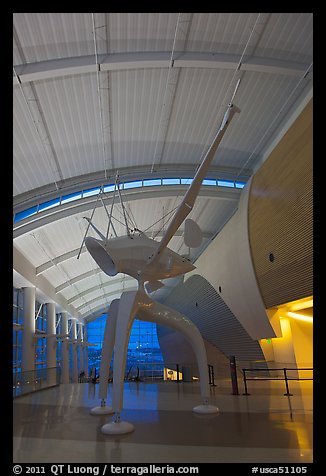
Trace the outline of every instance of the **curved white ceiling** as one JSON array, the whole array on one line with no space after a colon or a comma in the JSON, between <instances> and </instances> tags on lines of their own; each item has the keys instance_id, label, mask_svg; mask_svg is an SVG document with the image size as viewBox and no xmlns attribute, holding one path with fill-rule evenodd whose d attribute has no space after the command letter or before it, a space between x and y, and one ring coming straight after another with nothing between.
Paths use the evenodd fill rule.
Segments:
<instances>
[{"instance_id":1,"label":"curved white ceiling","mask_svg":"<svg viewBox=\"0 0 326 476\"><path fill-rule=\"evenodd\" d=\"M248 180L266 156L266 152L276 138L285 132L285 126L312 91L312 13L13 13L13 50L14 212L74 191L111 183L118 172L122 181L161 177L192 177L202 157L209 146L239 79L240 83L234 101L241 111L226 134L211 167L209 177L232 180ZM87 200L76 206L61 206L52 214L44 212L15 225L14 242L20 274L24 273L20 258L29 262L29 282L44 290L48 285L60 303L78 316L88 318L101 312L124 287L132 284L124 277L113 283L99 269L87 252L75 259L85 231L84 215L90 215L95 200ZM159 221L151 230L155 234L164 223L163 216L174 208L184 192L184 188L160 187L150 190L124 191L127 208L141 230ZM204 232L205 247L235 211L241 190L230 191L217 187L206 193L203 189L191 217L198 221ZM104 208L97 208L94 222L103 230L108 225ZM170 247L185 254L181 228ZM118 233L123 233L123 227L117 224ZM192 255L197 256L203 247Z\"/></svg>"}]
</instances>

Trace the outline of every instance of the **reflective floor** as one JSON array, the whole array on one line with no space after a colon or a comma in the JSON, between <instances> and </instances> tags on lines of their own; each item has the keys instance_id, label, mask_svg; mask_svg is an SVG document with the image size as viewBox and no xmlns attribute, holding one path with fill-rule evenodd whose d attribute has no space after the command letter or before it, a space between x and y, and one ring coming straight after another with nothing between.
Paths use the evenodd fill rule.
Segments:
<instances>
[{"instance_id":1,"label":"reflective floor","mask_svg":"<svg viewBox=\"0 0 326 476\"><path fill-rule=\"evenodd\" d=\"M312 446L312 422L313 414L311 381L290 383L293 396L284 396L284 382L251 382L250 396L232 395L230 382L223 381L211 388L211 403L219 407L220 412L215 416L195 414L191 408L201 403L198 383L143 383L129 382L125 383L123 419L132 423L135 427L134 432L121 436L110 436L102 434L100 430L102 425L112 420L112 416L92 416L89 412L92 407L99 405L98 386L91 383L64 385L14 399L13 444L14 451L13 458L14 463L94 463L98 462L127 463L245 463L309 463L313 461ZM108 392L109 402L113 387L110 383Z\"/></svg>"}]
</instances>

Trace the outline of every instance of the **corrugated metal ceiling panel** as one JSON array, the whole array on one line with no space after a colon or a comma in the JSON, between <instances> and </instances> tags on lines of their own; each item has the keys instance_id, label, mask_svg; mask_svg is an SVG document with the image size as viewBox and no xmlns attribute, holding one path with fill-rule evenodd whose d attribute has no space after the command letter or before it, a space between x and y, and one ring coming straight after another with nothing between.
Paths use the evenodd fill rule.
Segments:
<instances>
[{"instance_id":1,"label":"corrugated metal ceiling panel","mask_svg":"<svg viewBox=\"0 0 326 476\"><path fill-rule=\"evenodd\" d=\"M200 227L202 231L214 233L221 228L234 212L238 206L238 201L221 200L217 199L213 200L200 197L196 201L196 205L191 215L189 215Z\"/></svg>"},{"instance_id":2,"label":"corrugated metal ceiling panel","mask_svg":"<svg viewBox=\"0 0 326 476\"><path fill-rule=\"evenodd\" d=\"M242 54L244 46L248 40L250 32L256 21L258 13L243 13L240 15L237 13L194 13L187 43L187 50L192 51L202 51L215 53L220 52L227 54Z\"/></svg>"},{"instance_id":3,"label":"corrugated metal ceiling panel","mask_svg":"<svg viewBox=\"0 0 326 476\"><path fill-rule=\"evenodd\" d=\"M91 13L75 13L68 12L64 13L14 13L13 17L14 23L27 63L47 60L51 59L94 54L94 44L92 28L92 18Z\"/></svg>"},{"instance_id":4,"label":"corrugated metal ceiling panel","mask_svg":"<svg viewBox=\"0 0 326 476\"><path fill-rule=\"evenodd\" d=\"M14 195L37 187L43 184L54 182L54 174L51 169L51 165L38 136L24 99L24 97L19 87L15 86L13 96L13 189Z\"/></svg>"},{"instance_id":5,"label":"corrugated metal ceiling panel","mask_svg":"<svg viewBox=\"0 0 326 476\"><path fill-rule=\"evenodd\" d=\"M174 34L178 13L108 13L109 44L111 53L138 51L172 51Z\"/></svg>"},{"instance_id":6,"label":"corrugated metal ceiling panel","mask_svg":"<svg viewBox=\"0 0 326 476\"><path fill-rule=\"evenodd\" d=\"M167 70L159 69L150 69L148 70L140 70L113 72L111 75L112 97L112 114L114 121L112 125L113 139L113 155L116 168L148 164L152 165L159 126L161 108L163 103L164 89L166 85L167 77Z\"/></svg>"},{"instance_id":7,"label":"corrugated metal ceiling panel","mask_svg":"<svg viewBox=\"0 0 326 476\"><path fill-rule=\"evenodd\" d=\"M253 170L256 161L261 155L261 149L269 137L279 126L281 120L290 107L291 103L290 101L286 107L287 100L295 90L300 80L300 79L289 76L274 75L271 77L263 73L258 73L246 72L241 82L237 95L237 103L241 110L241 112L237 117L235 125L233 130L226 134L223 146L217 154L214 164L217 165L235 167L241 170L242 167L247 166ZM247 162L248 158L255 150L255 155L251 160L249 165ZM237 144L236 149L234 146L235 137Z\"/></svg>"},{"instance_id":8,"label":"corrugated metal ceiling panel","mask_svg":"<svg viewBox=\"0 0 326 476\"><path fill-rule=\"evenodd\" d=\"M33 234L28 234L18 238L14 240L14 245L28 260L32 265L36 267L49 260L49 258L47 254L39 245Z\"/></svg>"},{"instance_id":9,"label":"corrugated metal ceiling panel","mask_svg":"<svg viewBox=\"0 0 326 476\"><path fill-rule=\"evenodd\" d=\"M228 86L232 78L233 72L224 70L205 70L197 68L190 68L181 71L179 78L178 88L174 103L167 136L162 163L182 163L198 164L200 158L207 148L223 117L227 103L230 98L225 98L225 94Z\"/></svg>"},{"instance_id":10,"label":"corrugated metal ceiling panel","mask_svg":"<svg viewBox=\"0 0 326 476\"><path fill-rule=\"evenodd\" d=\"M76 282L76 286L78 287L78 292L81 290L91 282L95 282L99 284L109 279L104 273L98 273L98 267L94 260L90 257L89 253L85 252L81 254L78 260L76 255L62 262L58 263L42 273L43 274L52 278L51 274L56 267L59 271L61 277L59 281L55 283L55 288L65 283L70 286ZM76 280L75 278L82 276L87 273L88 277L84 279Z\"/></svg>"},{"instance_id":11,"label":"corrugated metal ceiling panel","mask_svg":"<svg viewBox=\"0 0 326 476\"><path fill-rule=\"evenodd\" d=\"M93 290L92 292L103 294L103 292L108 292L107 285L109 283L117 281L111 277L107 276L102 273L98 273L100 274L95 274L91 277L82 280L77 282L76 285L78 286L79 294L72 295L69 299L71 300L75 299L78 300L83 294L87 295L87 299L89 298L88 294L91 294L91 292L87 293L89 291ZM118 286L112 283L113 289L116 289ZM72 305L77 305L74 301Z\"/></svg>"},{"instance_id":12,"label":"corrugated metal ceiling panel","mask_svg":"<svg viewBox=\"0 0 326 476\"><path fill-rule=\"evenodd\" d=\"M67 272L63 264L59 264L56 266L54 266L43 272L42 275L43 276L55 287L59 286L63 281L67 281L70 277Z\"/></svg>"},{"instance_id":13,"label":"corrugated metal ceiling panel","mask_svg":"<svg viewBox=\"0 0 326 476\"><path fill-rule=\"evenodd\" d=\"M100 117L98 103L96 75L86 74L52 80L38 81L36 85L36 90L43 107L45 120L49 129L63 175L66 178L93 172L104 169Z\"/></svg>"},{"instance_id":14,"label":"corrugated metal ceiling panel","mask_svg":"<svg viewBox=\"0 0 326 476\"><path fill-rule=\"evenodd\" d=\"M309 64L312 60L313 38L313 13L272 13L260 39L255 54L262 57L273 57L289 61L295 61Z\"/></svg>"},{"instance_id":15,"label":"corrugated metal ceiling panel","mask_svg":"<svg viewBox=\"0 0 326 476\"><path fill-rule=\"evenodd\" d=\"M84 307L86 308L81 309L81 313L80 311L81 316L86 318L89 315L93 312L98 309L101 309L103 313L104 312L109 309L109 307L111 300L115 298L113 297L108 300L99 298L96 302L91 305L87 306Z\"/></svg>"}]
</instances>

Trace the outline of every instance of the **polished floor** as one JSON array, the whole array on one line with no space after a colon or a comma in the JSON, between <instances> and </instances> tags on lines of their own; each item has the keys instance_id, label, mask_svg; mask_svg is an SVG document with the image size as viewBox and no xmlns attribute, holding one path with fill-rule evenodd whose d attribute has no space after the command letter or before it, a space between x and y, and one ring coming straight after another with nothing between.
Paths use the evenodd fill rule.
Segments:
<instances>
[{"instance_id":1,"label":"polished floor","mask_svg":"<svg viewBox=\"0 0 326 476\"><path fill-rule=\"evenodd\" d=\"M123 419L134 424L135 430L131 433L121 436L110 436L100 433L101 426L111 420L112 416L91 416L89 410L98 404L98 386L91 383L63 385L20 397L15 399L13 405L13 459L14 463L165 463L309 463L313 461L312 442L313 394L311 381L291 382L292 396L284 396L284 383L274 381L268 382L251 382L250 395L232 395L230 381L218 381L216 387L211 387L211 402L219 407L220 412L216 416L194 414L192 408L201 403L198 383L178 383L174 382L148 383L125 382ZM108 392L110 397L113 388L110 383Z\"/></svg>"}]
</instances>

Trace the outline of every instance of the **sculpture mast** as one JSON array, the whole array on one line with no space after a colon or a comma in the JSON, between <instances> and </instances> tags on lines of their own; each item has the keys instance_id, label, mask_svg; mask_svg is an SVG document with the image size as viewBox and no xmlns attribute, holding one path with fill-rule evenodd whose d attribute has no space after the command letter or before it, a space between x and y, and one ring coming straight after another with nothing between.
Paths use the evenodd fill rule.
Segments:
<instances>
[{"instance_id":1,"label":"sculpture mast","mask_svg":"<svg viewBox=\"0 0 326 476\"><path fill-rule=\"evenodd\" d=\"M220 127L210 147L207 152L203 161L198 169L192 182L167 229L157 249L149 259L147 263L146 268L154 266L159 259L162 252L165 249L179 227L191 211L199 192L202 182L215 155L217 149L233 117L235 113L240 112L239 108L230 103L225 113Z\"/></svg>"}]
</instances>

